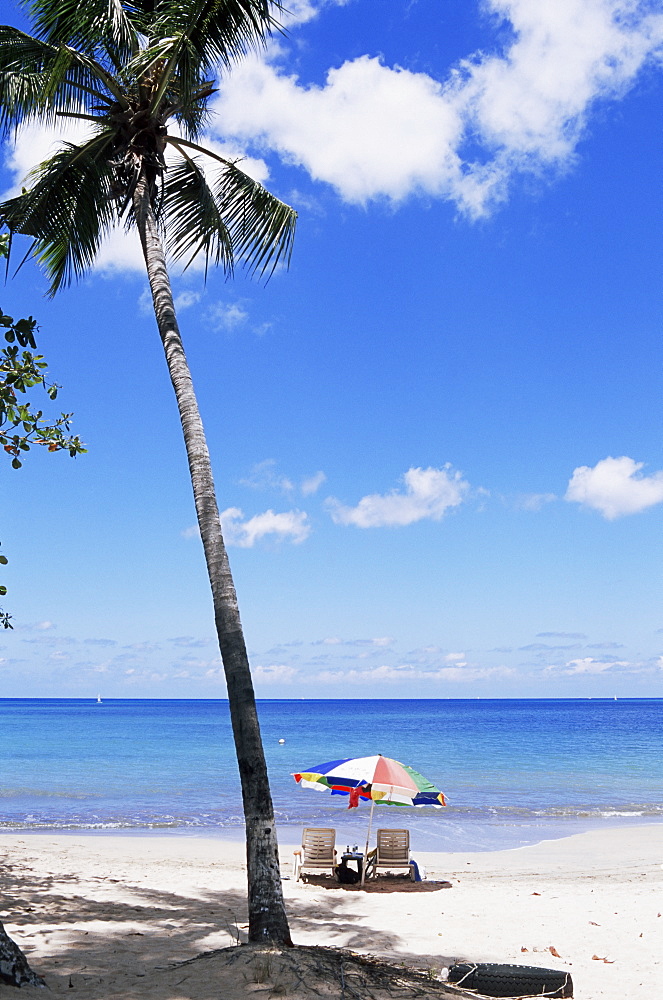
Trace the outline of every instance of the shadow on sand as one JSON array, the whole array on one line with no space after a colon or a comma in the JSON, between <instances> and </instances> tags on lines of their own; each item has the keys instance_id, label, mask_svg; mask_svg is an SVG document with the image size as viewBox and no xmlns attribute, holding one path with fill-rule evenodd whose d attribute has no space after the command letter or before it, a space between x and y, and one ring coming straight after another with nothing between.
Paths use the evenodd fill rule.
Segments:
<instances>
[{"instance_id":1,"label":"shadow on sand","mask_svg":"<svg viewBox=\"0 0 663 1000\"><path fill-rule=\"evenodd\" d=\"M3 919L10 934L26 954L33 968L44 977L52 995L66 995L74 1000L151 1000L217 1000L221 996L230 1000L266 990L258 986L266 958L249 958L253 949L236 948L246 940L246 895L239 891L204 891L197 898L127 884L123 880L98 878L84 887L75 875L38 875L30 870L0 868L0 886L3 898ZM411 985L396 989L395 980L382 994L374 981L365 994L357 985L367 969L351 972L358 977L353 988L343 986L344 967L350 977L348 961L367 965L363 958L347 959L348 952L308 947L289 950L267 962L298 997L328 997L439 996L443 985L433 983L422 992L424 980L415 973ZM289 899L288 909L294 941L305 932L322 941L342 935L350 947L365 949L368 940L374 954L398 954L399 966L393 970L404 983L405 965L422 968L422 956L404 954L399 936L368 927L343 904L343 891L361 891L360 886L344 886L331 879L313 877L316 886L337 890L326 895L324 908L317 900ZM396 877L377 880L363 891L372 892L432 892L450 883L415 883ZM305 968L333 968L337 969L324 990L320 981L306 986ZM438 967L452 963L453 957L435 956ZM383 980L389 967L377 962ZM300 957L303 965L298 973L295 968Z\"/></svg>"},{"instance_id":2,"label":"shadow on sand","mask_svg":"<svg viewBox=\"0 0 663 1000\"><path fill-rule=\"evenodd\" d=\"M317 875L303 875L302 881L325 889L332 890L355 892L365 892L370 894L381 893L425 893L434 892L453 887L451 882L443 880L427 880L419 882L413 882L408 875L397 875L393 876L381 875L375 879L367 880L362 887L360 883L350 884L339 883L333 876Z\"/></svg>"}]
</instances>

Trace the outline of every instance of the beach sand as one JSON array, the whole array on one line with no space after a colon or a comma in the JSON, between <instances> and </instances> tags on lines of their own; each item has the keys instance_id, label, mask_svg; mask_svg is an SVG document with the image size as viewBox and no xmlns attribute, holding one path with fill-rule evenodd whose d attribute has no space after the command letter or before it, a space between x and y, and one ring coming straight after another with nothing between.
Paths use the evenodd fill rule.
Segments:
<instances>
[{"instance_id":1,"label":"beach sand","mask_svg":"<svg viewBox=\"0 0 663 1000\"><path fill-rule=\"evenodd\" d=\"M643 1000L663 995L663 823L596 831L514 850L486 853L414 854L428 871L428 880L413 884L403 877L382 877L366 891L317 876L306 884L292 880L292 846L281 845L283 885L295 943L335 946L409 965L435 976L455 961L515 963L567 970L573 977L576 998L587 1000ZM161 1000L235 1000L241 997L290 995L268 963L260 975L242 963L246 950L235 946L246 937L246 888L243 843L179 836L92 836L10 833L0 835L0 920L56 996ZM226 956L206 956L184 966L177 964L231 945L239 958L229 966ZM295 997L316 996L301 982ZM17 996L15 989L0 986L0 995Z\"/></svg>"}]
</instances>

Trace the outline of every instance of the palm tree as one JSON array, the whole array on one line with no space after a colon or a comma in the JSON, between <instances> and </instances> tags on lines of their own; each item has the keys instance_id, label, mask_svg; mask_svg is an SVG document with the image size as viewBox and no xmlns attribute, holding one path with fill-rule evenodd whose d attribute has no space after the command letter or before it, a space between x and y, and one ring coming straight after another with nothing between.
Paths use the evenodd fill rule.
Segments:
<instances>
[{"instance_id":1,"label":"palm tree","mask_svg":"<svg viewBox=\"0 0 663 1000\"><path fill-rule=\"evenodd\" d=\"M20 988L22 985L41 987L45 986L44 980L31 969L24 954L7 934L0 921L0 983Z\"/></svg>"},{"instance_id":2,"label":"palm tree","mask_svg":"<svg viewBox=\"0 0 663 1000\"><path fill-rule=\"evenodd\" d=\"M32 237L30 251L49 277L51 294L87 272L105 235L121 220L138 229L152 293L156 319L180 413L198 519L211 587L217 633L226 677L246 823L250 940L291 944L281 885L274 817L247 653L217 506L208 449L177 322L165 254L188 265L198 255L229 273L238 262L254 273L269 275L277 265L289 261L297 214L226 159L199 145L217 68L226 71L237 57L261 45L278 26L279 2L261 0L31 0L34 36L10 26L0 26L0 125L6 135L33 119L48 125L67 116L89 123L89 137L79 144L65 143L32 173L22 194L0 204L0 218L12 233Z\"/></svg>"}]
</instances>

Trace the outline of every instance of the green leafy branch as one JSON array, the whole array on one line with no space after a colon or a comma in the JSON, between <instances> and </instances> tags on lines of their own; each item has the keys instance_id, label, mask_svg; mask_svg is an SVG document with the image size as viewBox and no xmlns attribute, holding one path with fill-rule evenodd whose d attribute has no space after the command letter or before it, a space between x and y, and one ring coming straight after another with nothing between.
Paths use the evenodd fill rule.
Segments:
<instances>
[{"instance_id":1,"label":"green leafy branch","mask_svg":"<svg viewBox=\"0 0 663 1000\"><path fill-rule=\"evenodd\" d=\"M42 385L51 401L57 397L59 386L46 380L46 363L42 355L34 354L28 350L21 350L11 342L20 338L21 347L28 342L35 347L33 331L36 324L32 318L16 322L9 316L0 313L0 326L5 328L5 338L11 345L0 351L0 445L11 458L12 467L17 469L22 466L21 455L36 444L46 447L49 452L67 450L72 457L87 451L79 437L68 435L72 413L61 413L59 417L51 422L46 420L41 409L33 411L31 403L22 401L19 396L38 386Z\"/></svg>"},{"instance_id":2,"label":"green leafy branch","mask_svg":"<svg viewBox=\"0 0 663 1000\"><path fill-rule=\"evenodd\" d=\"M41 385L50 399L55 401L60 386L47 381L47 363L42 355L32 353L37 347L35 337L36 321L32 318L15 320L0 309L0 327L9 346L0 350L0 446L11 458L11 464L14 469L22 468L21 456L35 444L46 447L49 452L66 450L72 458L87 450L78 436L68 435L72 413L61 413L60 417L49 423L44 417L42 409L32 410L32 404L19 398L34 388ZM0 625L6 629L12 628L10 615L0 608ZM8 255L8 236L0 236L0 257ZM0 565L6 565L8 561L4 555L0 555ZM7 588L0 585L0 596L6 596Z\"/></svg>"}]
</instances>

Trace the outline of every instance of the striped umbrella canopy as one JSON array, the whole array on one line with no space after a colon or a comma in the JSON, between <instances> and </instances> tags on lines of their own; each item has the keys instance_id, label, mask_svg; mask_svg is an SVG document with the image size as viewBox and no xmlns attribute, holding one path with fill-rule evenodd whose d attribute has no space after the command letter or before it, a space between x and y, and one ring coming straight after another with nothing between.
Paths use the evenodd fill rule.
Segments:
<instances>
[{"instance_id":1,"label":"striped umbrella canopy","mask_svg":"<svg viewBox=\"0 0 663 1000\"><path fill-rule=\"evenodd\" d=\"M408 806L426 806L441 807L446 805L444 794L414 769L395 760L381 755L335 760L292 774L297 783L303 787L349 797L348 809L357 807L361 799L370 800L371 804L364 859L368 856L374 808L376 804ZM361 881L363 887L367 867L363 864Z\"/></svg>"},{"instance_id":2,"label":"striped umbrella canopy","mask_svg":"<svg viewBox=\"0 0 663 1000\"><path fill-rule=\"evenodd\" d=\"M350 800L348 808L356 807L362 798L368 800L373 804L386 804L406 806L429 806L440 807L446 805L444 794L429 781L414 769L395 760L381 755L334 760L292 774L296 781L303 787L349 796Z\"/></svg>"}]
</instances>

